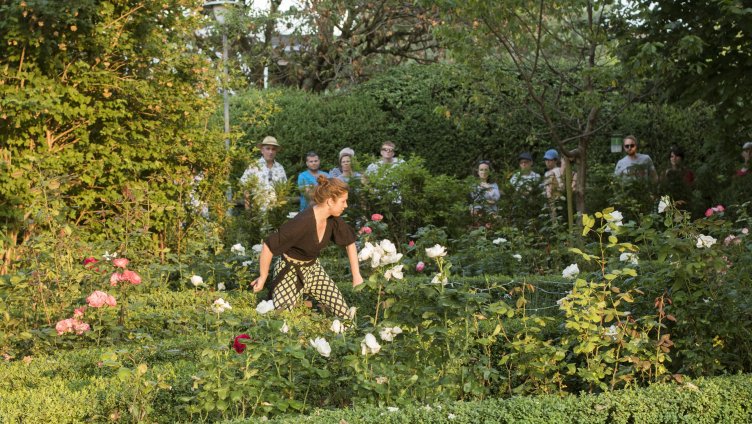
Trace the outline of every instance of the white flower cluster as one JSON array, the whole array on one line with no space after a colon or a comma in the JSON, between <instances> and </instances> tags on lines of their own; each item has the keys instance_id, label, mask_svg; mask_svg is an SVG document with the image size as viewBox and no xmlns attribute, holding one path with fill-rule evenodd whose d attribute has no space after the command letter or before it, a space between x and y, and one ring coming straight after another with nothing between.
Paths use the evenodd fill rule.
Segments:
<instances>
[{"instance_id":1,"label":"white flower cluster","mask_svg":"<svg viewBox=\"0 0 752 424\"><path fill-rule=\"evenodd\" d=\"M711 236L700 234L697 238L696 243L696 247L699 248L709 248L717 242L717 239L716 239Z\"/></svg>"},{"instance_id":2,"label":"white flower cluster","mask_svg":"<svg viewBox=\"0 0 752 424\"><path fill-rule=\"evenodd\" d=\"M562 275L564 278L571 279L575 278L579 273L580 271L577 264L572 264L568 266L563 270Z\"/></svg>"},{"instance_id":3,"label":"white flower cluster","mask_svg":"<svg viewBox=\"0 0 752 424\"><path fill-rule=\"evenodd\" d=\"M107 261L109 261L117 257L117 252L114 252L110 254L107 250L102 256L103 259Z\"/></svg>"},{"instance_id":4,"label":"white flower cluster","mask_svg":"<svg viewBox=\"0 0 752 424\"><path fill-rule=\"evenodd\" d=\"M507 239L503 238L497 238L493 240L492 243L496 245L500 245L507 242Z\"/></svg>"},{"instance_id":5,"label":"white flower cluster","mask_svg":"<svg viewBox=\"0 0 752 424\"><path fill-rule=\"evenodd\" d=\"M381 330L379 334L381 339L384 341L390 342L394 340L397 335L402 333L402 329L397 326L393 327L386 327Z\"/></svg>"},{"instance_id":6,"label":"white flower cluster","mask_svg":"<svg viewBox=\"0 0 752 424\"><path fill-rule=\"evenodd\" d=\"M265 300L267 301L262 301L258 304L256 308L256 312L262 315L263 315L275 309L275 307L273 303L273 300Z\"/></svg>"},{"instance_id":7,"label":"white flower cluster","mask_svg":"<svg viewBox=\"0 0 752 424\"><path fill-rule=\"evenodd\" d=\"M370 259L372 268L376 268L380 266L393 264L399 261L403 255L396 252L396 246L389 240L386 239L375 245L367 241L359 253L358 257L361 262Z\"/></svg>"},{"instance_id":8,"label":"white flower cluster","mask_svg":"<svg viewBox=\"0 0 752 424\"><path fill-rule=\"evenodd\" d=\"M232 308L230 304L222 298L217 298L219 299L215 300L211 307L212 311L213 311L218 314L219 314L227 310L231 310Z\"/></svg>"},{"instance_id":9,"label":"white flower cluster","mask_svg":"<svg viewBox=\"0 0 752 424\"><path fill-rule=\"evenodd\" d=\"M245 249L242 245L242 244L239 243L234 245L230 248L231 253L241 256L245 255Z\"/></svg>"},{"instance_id":10,"label":"white flower cluster","mask_svg":"<svg viewBox=\"0 0 752 424\"><path fill-rule=\"evenodd\" d=\"M380 351L381 347L374 335L370 333L366 334L364 339L361 343L361 351L362 355L372 354L376 354Z\"/></svg>"}]
</instances>

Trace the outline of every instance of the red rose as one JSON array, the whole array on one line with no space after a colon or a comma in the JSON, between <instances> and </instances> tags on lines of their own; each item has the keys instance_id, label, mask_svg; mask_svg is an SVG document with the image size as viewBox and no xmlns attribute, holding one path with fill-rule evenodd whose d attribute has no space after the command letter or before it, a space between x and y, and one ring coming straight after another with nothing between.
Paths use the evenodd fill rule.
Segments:
<instances>
[{"instance_id":1,"label":"red rose","mask_svg":"<svg viewBox=\"0 0 752 424\"><path fill-rule=\"evenodd\" d=\"M87 257L89 258L85 258L83 262L83 266L85 266L85 267L90 264L94 264L98 262L98 261L96 258L92 257Z\"/></svg>"},{"instance_id":2,"label":"red rose","mask_svg":"<svg viewBox=\"0 0 752 424\"><path fill-rule=\"evenodd\" d=\"M246 348L246 344L242 343L241 340L244 339L251 340L250 336L247 334L241 334L236 337L235 338L233 344L233 349L239 354L244 352Z\"/></svg>"}]
</instances>

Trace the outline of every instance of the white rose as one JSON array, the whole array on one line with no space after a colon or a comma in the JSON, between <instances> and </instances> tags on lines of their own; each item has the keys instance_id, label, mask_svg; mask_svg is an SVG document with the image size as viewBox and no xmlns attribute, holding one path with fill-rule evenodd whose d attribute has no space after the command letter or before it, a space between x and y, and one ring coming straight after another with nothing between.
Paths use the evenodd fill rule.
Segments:
<instances>
[{"instance_id":1,"label":"white rose","mask_svg":"<svg viewBox=\"0 0 752 424\"><path fill-rule=\"evenodd\" d=\"M223 299L219 298L220 299L215 300L211 307L211 308L214 312L219 314L220 313L224 312L224 311L232 309L231 305Z\"/></svg>"},{"instance_id":2,"label":"white rose","mask_svg":"<svg viewBox=\"0 0 752 424\"><path fill-rule=\"evenodd\" d=\"M403 273L402 271L403 265L398 265L386 271L384 275L387 281L391 279L392 278L399 280L403 279Z\"/></svg>"},{"instance_id":3,"label":"white rose","mask_svg":"<svg viewBox=\"0 0 752 424\"><path fill-rule=\"evenodd\" d=\"M262 301L258 304L256 308L256 312L262 315L267 313L275 309L273 302L273 300L265 300L267 301Z\"/></svg>"},{"instance_id":4,"label":"white rose","mask_svg":"<svg viewBox=\"0 0 752 424\"><path fill-rule=\"evenodd\" d=\"M251 266L253 262L250 259L249 261L245 261L240 264L244 267L249 267Z\"/></svg>"},{"instance_id":5,"label":"white rose","mask_svg":"<svg viewBox=\"0 0 752 424\"><path fill-rule=\"evenodd\" d=\"M571 279L575 277L579 274L580 271L577 264L571 264L563 270L562 275L564 278Z\"/></svg>"},{"instance_id":6,"label":"white rose","mask_svg":"<svg viewBox=\"0 0 752 424\"><path fill-rule=\"evenodd\" d=\"M231 252L232 253L238 255L245 255L245 248L241 245L243 244L238 243L238 244L233 245L230 250Z\"/></svg>"},{"instance_id":7,"label":"white rose","mask_svg":"<svg viewBox=\"0 0 752 424\"><path fill-rule=\"evenodd\" d=\"M319 354L324 357L328 358L331 352L331 348L329 344L323 337L320 337L309 341L312 347L314 347Z\"/></svg>"},{"instance_id":8,"label":"white rose","mask_svg":"<svg viewBox=\"0 0 752 424\"><path fill-rule=\"evenodd\" d=\"M253 246L252 247L252 251L257 252L255 253L260 253L262 251L263 247L263 245L261 244L257 244Z\"/></svg>"},{"instance_id":9,"label":"white rose","mask_svg":"<svg viewBox=\"0 0 752 424\"><path fill-rule=\"evenodd\" d=\"M298 212L290 212L289 214L288 212L287 218L290 219L295 218L293 217L297 216Z\"/></svg>"},{"instance_id":10,"label":"white rose","mask_svg":"<svg viewBox=\"0 0 752 424\"><path fill-rule=\"evenodd\" d=\"M388 265L396 263L400 261L400 260L403 256L403 254L399 253L389 253L386 255L381 257L380 265Z\"/></svg>"},{"instance_id":11,"label":"white rose","mask_svg":"<svg viewBox=\"0 0 752 424\"><path fill-rule=\"evenodd\" d=\"M226 289L226 287L224 283L218 283L217 286L217 291L225 291Z\"/></svg>"},{"instance_id":12,"label":"white rose","mask_svg":"<svg viewBox=\"0 0 752 424\"><path fill-rule=\"evenodd\" d=\"M372 255L374 250L374 246L369 242L366 242L364 246L363 246L358 254L358 257L359 261L364 261L370 259Z\"/></svg>"},{"instance_id":13,"label":"white rose","mask_svg":"<svg viewBox=\"0 0 752 424\"><path fill-rule=\"evenodd\" d=\"M637 265L639 261L638 257L635 253L625 252L620 254L619 260L623 262L629 262L635 265Z\"/></svg>"},{"instance_id":14,"label":"white rose","mask_svg":"<svg viewBox=\"0 0 752 424\"><path fill-rule=\"evenodd\" d=\"M362 355L375 354L379 352L381 348L380 344L377 341L374 335L370 333L366 334L364 339L361 343L361 347Z\"/></svg>"},{"instance_id":15,"label":"white rose","mask_svg":"<svg viewBox=\"0 0 752 424\"><path fill-rule=\"evenodd\" d=\"M284 322L282 327L280 328L280 332L285 333L285 334L289 332L289 327L286 322Z\"/></svg>"},{"instance_id":16,"label":"white rose","mask_svg":"<svg viewBox=\"0 0 752 424\"><path fill-rule=\"evenodd\" d=\"M670 197L668 196L662 196L658 204L658 213L663 213L670 204Z\"/></svg>"},{"instance_id":17,"label":"white rose","mask_svg":"<svg viewBox=\"0 0 752 424\"><path fill-rule=\"evenodd\" d=\"M617 223L617 225L621 225L621 221L623 220L623 216L621 212L615 210L608 214L607 214L606 218L607 222L610 222Z\"/></svg>"},{"instance_id":18,"label":"white rose","mask_svg":"<svg viewBox=\"0 0 752 424\"><path fill-rule=\"evenodd\" d=\"M433 258L446 256L447 252L446 253L446 248L438 244L436 244L436 245L430 248L426 248L426 253L429 258Z\"/></svg>"},{"instance_id":19,"label":"white rose","mask_svg":"<svg viewBox=\"0 0 752 424\"><path fill-rule=\"evenodd\" d=\"M493 240L493 244L498 245L502 244L507 242L508 241L504 238L498 238Z\"/></svg>"},{"instance_id":20,"label":"white rose","mask_svg":"<svg viewBox=\"0 0 752 424\"><path fill-rule=\"evenodd\" d=\"M522 256L519 254L513 254L512 257L518 261L521 261L522 260Z\"/></svg>"},{"instance_id":21,"label":"white rose","mask_svg":"<svg viewBox=\"0 0 752 424\"><path fill-rule=\"evenodd\" d=\"M697 238L696 248L709 248L717 242L717 240L711 236L705 235L700 234Z\"/></svg>"},{"instance_id":22,"label":"white rose","mask_svg":"<svg viewBox=\"0 0 752 424\"><path fill-rule=\"evenodd\" d=\"M192 285L196 287L204 285L203 279L202 277L197 275L194 275L190 277L190 281Z\"/></svg>"},{"instance_id":23,"label":"white rose","mask_svg":"<svg viewBox=\"0 0 752 424\"><path fill-rule=\"evenodd\" d=\"M393 341L394 337L397 335L402 333L402 332L401 328L397 326L398 327L386 327L381 330L379 334L381 339L384 341L388 341L389 342Z\"/></svg>"},{"instance_id":24,"label":"white rose","mask_svg":"<svg viewBox=\"0 0 752 424\"><path fill-rule=\"evenodd\" d=\"M337 319L335 319L332 323L331 328L330 326L331 331L335 333L336 334L340 334L344 332L345 328L343 324Z\"/></svg>"},{"instance_id":25,"label":"white rose","mask_svg":"<svg viewBox=\"0 0 752 424\"><path fill-rule=\"evenodd\" d=\"M383 251L388 254L392 254L396 253L396 246L389 240L385 239L380 242L380 246Z\"/></svg>"},{"instance_id":26,"label":"white rose","mask_svg":"<svg viewBox=\"0 0 752 424\"><path fill-rule=\"evenodd\" d=\"M438 284L445 285L449 282L448 281L446 277L443 277L442 279L441 274L436 274L433 279L432 278L431 284Z\"/></svg>"}]
</instances>

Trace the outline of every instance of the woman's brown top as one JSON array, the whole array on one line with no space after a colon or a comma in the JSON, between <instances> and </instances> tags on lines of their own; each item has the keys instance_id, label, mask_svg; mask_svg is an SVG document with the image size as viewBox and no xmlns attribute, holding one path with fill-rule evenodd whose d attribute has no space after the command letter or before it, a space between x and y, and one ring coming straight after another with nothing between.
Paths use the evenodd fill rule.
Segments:
<instances>
[{"instance_id":1,"label":"woman's brown top","mask_svg":"<svg viewBox=\"0 0 752 424\"><path fill-rule=\"evenodd\" d=\"M278 231L269 235L265 241L265 243L274 255L285 254L294 259L309 261L317 258L319 254L331 241L340 246L346 246L355 242L356 238L354 230L340 217L328 217L323 238L319 243L316 227L316 222L313 207L309 207L281 226Z\"/></svg>"}]
</instances>

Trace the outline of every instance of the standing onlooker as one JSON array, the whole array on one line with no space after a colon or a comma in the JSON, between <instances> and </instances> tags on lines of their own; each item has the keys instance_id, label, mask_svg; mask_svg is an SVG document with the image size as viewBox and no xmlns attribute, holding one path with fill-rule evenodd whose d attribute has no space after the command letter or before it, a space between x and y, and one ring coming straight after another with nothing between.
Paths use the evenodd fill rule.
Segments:
<instances>
[{"instance_id":1,"label":"standing onlooker","mask_svg":"<svg viewBox=\"0 0 752 424\"><path fill-rule=\"evenodd\" d=\"M549 200L558 198L564 189L564 181L562 169L558 164L559 155L557 149L550 149L544 153L544 160L547 171L545 172L542 185L546 196Z\"/></svg>"},{"instance_id":2,"label":"standing onlooker","mask_svg":"<svg viewBox=\"0 0 752 424\"><path fill-rule=\"evenodd\" d=\"M390 141L385 141L387 142L382 143L380 151L381 156L380 160L376 162L369 165L366 170L366 174L376 174L379 168L384 165L396 165L405 162L401 159L395 157L396 151L396 144Z\"/></svg>"},{"instance_id":3,"label":"standing onlooker","mask_svg":"<svg viewBox=\"0 0 752 424\"><path fill-rule=\"evenodd\" d=\"M523 152L518 157L520 169L513 174L509 181L516 191L520 191L522 189L529 191L539 183L541 179L540 175L532 170L533 161L532 156L529 152Z\"/></svg>"},{"instance_id":4,"label":"standing onlooker","mask_svg":"<svg viewBox=\"0 0 752 424\"><path fill-rule=\"evenodd\" d=\"M686 205L689 203L691 196L690 190L694 182L695 177L693 172L684 164L684 152L682 148L677 146L672 146L670 150L669 160L670 164L669 168L664 172L661 184L662 192L667 194L679 205Z\"/></svg>"},{"instance_id":5,"label":"standing onlooker","mask_svg":"<svg viewBox=\"0 0 752 424\"><path fill-rule=\"evenodd\" d=\"M317 178L319 175L330 176L325 172L320 170L320 159L316 152L311 151L306 154L306 162L307 170L299 174L297 181L297 183L301 193L300 200L300 210L302 211L307 207L315 186L318 185Z\"/></svg>"},{"instance_id":6,"label":"standing onlooker","mask_svg":"<svg viewBox=\"0 0 752 424\"><path fill-rule=\"evenodd\" d=\"M476 170L479 181L477 185L471 193L471 201L472 199L471 211L474 216L487 214L494 215L498 212L498 208L497 203L500 198L500 191L497 184L491 180L491 172L490 161L486 160L480 160Z\"/></svg>"},{"instance_id":7,"label":"standing onlooker","mask_svg":"<svg viewBox=\"0 0 752 424\"><path fill-rule=\"evenodd\" d=\"M353 170L354 150L348 147L346 147L339 152L339 166L334 168L329 173L330 178L337 178L345 182L349 182L350 178L355 177L360 177L361 174Z\"/></svg>"},{"instance_id":8,"label":"standing onlooker","mask_svg":"<svg viewBox=\"0 0 752 424\"><path fill-rule=\"evenodd\" d=\"M254 202L258 206L261 211L266 211L276 200L275 184L287 182L287 177L284 169L282 165L275 161L276 156L281 147L276 138L267 135L258 146L261 153L261 157L257 162L250 164L241 177L240 182L241 186L245 186L244 195L246 209L250 208L252 193Z\"/></svg>"},{"instance_id":9,"label":"standing onlooker","mask_svg":"<svg viewBox=\"0 0 752 424\"><path fill-rule=\"evenodd\" d=\"M631 178L649 180L653 182L658 182L658 176L652 160L648 155L638 153L638 144L635 136L629 135L623 139L623 146L627 155L617 162L614 173L615 176L622 176Z\"/></svg>"},{"instance_id":10,"label":"standing onlooker","mask_svg":"<svg viewBox=\"0 0 752 424\"><path fill-rule=\"evenodd\" d=\"M743 165L740 169L736 171L736 176L744 176L752 172L750 169L750 161L752 158L752 141L747 141L743 146L742 153L741 153L744 161Z\"/></svg>"}]
</instances>

